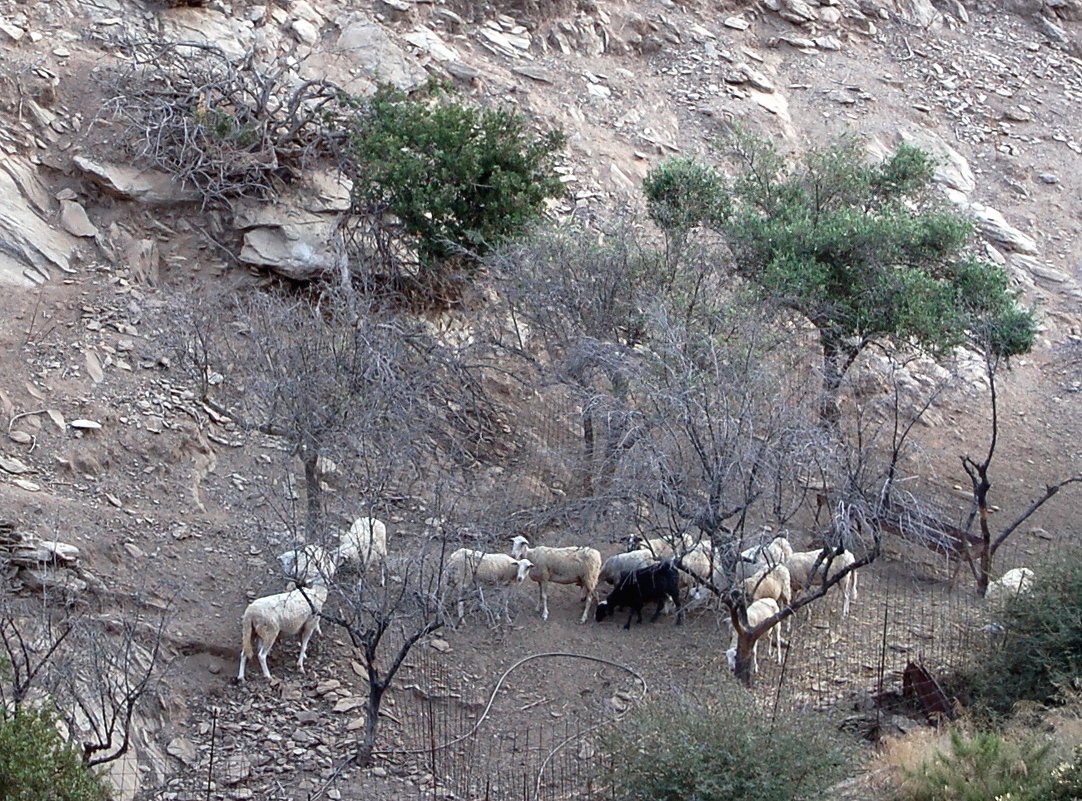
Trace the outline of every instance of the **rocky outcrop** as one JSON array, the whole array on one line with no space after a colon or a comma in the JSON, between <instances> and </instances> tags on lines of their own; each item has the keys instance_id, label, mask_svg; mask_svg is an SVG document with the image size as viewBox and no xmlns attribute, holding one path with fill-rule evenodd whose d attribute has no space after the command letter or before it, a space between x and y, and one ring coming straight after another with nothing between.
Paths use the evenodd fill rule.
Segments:
<instances>
[{"instance_id":1,"label":"rocky outcrop","mask_svg":"<svg viewBox=\"0 0 1082 801\"><path fill-rule=\"evenodd\" d=\"M73 164L90 179L108 193L120 199L136 201L149 204L165 204L191 202L199 199L199 194L194 190L183 187L174 179L164 172L93 160L84 156L74 156Z\"/></svg>"},{"instance_id":2,"label":"rocky outcrop","mask_svg":"<svg viewBox=\"0 0 1082 801\"><path fill-rule=\"evenodd\" d=\"M0 160L0 283L32 286L49 280L55 272L73 273L72 256L78 241L68 233L54 228L47 220L59 211L55 199L51 198L37 176L36 167L26 159L13 156Z\"/></svg>"},{"instance_id":3,"label":"rocky outcrop","mask_svg":"<svg viewBox=\"0 0 1082 801\"><path fill-rule=\"evenodd\" d=\"M338 21L340 31L333 43L325 48L313 51L299 66L300 75L306 79L329 79L351 93L362 95L370 94L378 82L385 81L402 90L412 90L422 85L428 77L426 71L391 38L383 27L363 14L353 14Z\"/></svg>"},{"instance_id":4,"label":"rocky outcrop","mask_svg":"<svg viewBox=\"0 0 1082 801\"><path fill-rule=\"evenodd\" d=\"M247 263L268 268L292 280L305 281L340 268L344 254L339 230L343 215L350 207L349 188L329 173L316 173L294 187L274 205L242 200L234 205L234 227L245 233L240 259Z\"/></svg>"}]
</instances>

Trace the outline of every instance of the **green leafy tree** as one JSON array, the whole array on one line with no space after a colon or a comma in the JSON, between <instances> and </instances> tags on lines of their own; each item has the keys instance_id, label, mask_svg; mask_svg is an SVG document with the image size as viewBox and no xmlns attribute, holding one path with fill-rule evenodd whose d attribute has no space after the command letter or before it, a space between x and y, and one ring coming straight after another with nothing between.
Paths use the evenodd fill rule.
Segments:
<instances>
[{"instance_id":1,"label":"green leafy tree","mask_svg":"<svg viewBox=\"0 0 1082 801\"><path fill-rule=\"evenodd\" d=\"M818 331L823 361L823 394L820 414L825 424L836 425L839 419L838 395L844 375L868 343L890 341L914 345L938 355L966 342L968 332L985 326L1000 333L990 342L1000 356L1025 353L1032 346L1033 316L1019 307L1000 267L968 258L965 249L973 227L967 219L945 206L931 190L934 164L929 154L905 144L879 163L869 163L858 140L844 137L824 149L811 151L797 162L786 161L768 141L742 135L733 141L740 173L730 183L721 179L732 205L712 223L726 238L732 253L732 269L788 308L808 319Z\"/></svg>"},{"instance_id":2,"label":"green leafy tree","mask_svg":"<svg viewBox=\"0 0 1082 801\"><path fill-rule=\"evenodd\" d=\"M108 801L110 795L102 780L82 763L77 747L62 740L51 714L28 705L21 705L16 713L0 713L0 801Z\"/></svg>"},{"instance_id":3,"label":"green leafy tree","mask_svg":"<svg viewBox=\"0 0 1082 801\"><path fill-rule=\"evenodd\" d=\"M420 279L441 279L463 267L472 267L477 257L539 215L546 200L563 192L552 162L566 140L559 130L535 136L523 114L512 110L471 107L450 101L438 87L431 87L423 97L414 98L383 84L352 118L348 136L346 170L352 180L354 210L371 223L380 238L382 253L394 253L396 244L404 245L415 254Z\"/></svg>"}]
</instances>

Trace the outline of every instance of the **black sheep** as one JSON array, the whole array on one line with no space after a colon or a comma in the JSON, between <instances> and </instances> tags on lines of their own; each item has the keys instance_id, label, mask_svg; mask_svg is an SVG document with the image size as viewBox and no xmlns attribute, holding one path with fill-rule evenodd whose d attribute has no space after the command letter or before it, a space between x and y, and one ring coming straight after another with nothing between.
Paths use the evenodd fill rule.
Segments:
<instances>
[{"instance_id":1,"label":"black sheep","mask_svg":"<svg viewBox=\"0 0 1082 801\"><path fill-rule=\"evenodd\" d=\"M634 570L624 576L606 600L598 604L596 611L596 621L601 622L618 608L627 608L631 610L624 630L630 629L632 616L637 613L639 624L643 622L642 609L646 603L657 602L657 609L651 621L656 621L661 612L667 597L671 597L677 609L677 626L682 622L682 612L680 608L678 571L671 559Z\"/></svg>"}]
</instances>

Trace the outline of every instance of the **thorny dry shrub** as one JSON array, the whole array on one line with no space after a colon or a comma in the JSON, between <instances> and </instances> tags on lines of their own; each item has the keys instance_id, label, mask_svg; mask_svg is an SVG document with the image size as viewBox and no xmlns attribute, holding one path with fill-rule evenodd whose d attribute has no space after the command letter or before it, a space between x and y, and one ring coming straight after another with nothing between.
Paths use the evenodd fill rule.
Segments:
<instances>
[{"instance_id":1,"label":"thorny dry shrub","mask_svg":"<svg viewBox=\"0 0 1082 801\"><path fill-rule=\"evenodd\" d=\"M103 87L108 98L101 116L110 114L124 126L117 138L135 163L163 170L198 192L205 206L240 197L266 199L276 196L283 185L297 178L308 163L330 152L331 137L328 124L341 91L333 82L320 79L294 83L283 67L264 72L251 55L235 61L213 45L190 42L142 41L116 45L129 56L126 65L105 74Z\"/></svg>"}]
</instances>

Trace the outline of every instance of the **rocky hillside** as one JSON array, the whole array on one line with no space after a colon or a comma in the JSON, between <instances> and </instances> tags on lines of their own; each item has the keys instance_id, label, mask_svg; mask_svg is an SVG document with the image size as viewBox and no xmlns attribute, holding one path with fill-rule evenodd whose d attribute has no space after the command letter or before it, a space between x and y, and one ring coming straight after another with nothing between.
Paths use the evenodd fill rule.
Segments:
<instances>
[{"instance_id":1,"label":"rocky hillside","mask_svg":"<svg viewBox=\"0 0 1082 801\"><path fill-rule=\"evenodd\" d=\"M337 747L356 727L360 671L339 653L316 651L317 681L239 695L225 681L235 668L237 619L249 595L269 587L271 554L253 512L271 457L242 455L237 433L215 423L174 370L153 320L162 299L179 286L235 288L274 273L301 279L334 266L341 253L335 234L349 194L326 165L315 165L276 203L255 199L204 208L185 185L135 159L147 135L118 121L117 75L131 74L134 54L176 52L161 43L192 42L213 46L226 64L252 63L290 89L320 79L362 94L382 79L408 90L436 75L479 104L514 103L542 128L561 127L570 139L560 171L569 193L551 212L587 218L639 200L639 182L653 163L674 153L710 156L713 141L737 124L775 138L793 153L844 131L859 132L881 151L911 141L942 158L939 179L950 199L976 216L988 257L1004 264L1041 313L1042 339L1008 390L1020 424L1005 436L1007 452L1026 468L1003 482L1012 499L1079 466L1082 323L1082 5L1078 0L1014 0L1005 6L955 0L760 0L754 4L647 2L510 3L503 7L469 0L377 0L361 5L334 0L158 6L127 0L54 0L35 4L0 0L0 384L0 499L6 524L34 542L0 539L0 547L19 551L2 576L11 590L80 593L90 586L131 618L172 609L164 638L173 666L140 718L136 749L116 771L128 797L198 798L214 741L235 749L217 775L225 798L303 798L336 777L327 797L368 799L434 793L432 776L414 764L381 767L362 776L336 776ZM484 684L499 661L473 652L520 653L525 644L505 634L440 644L462 655L461 680ZM936 417L943 440L954 445L967 415ZM568 625L559 635L585 651L590 637ZM536 651L550 643L543 629L523 634Z\"/></svg>"}]
</instances>

